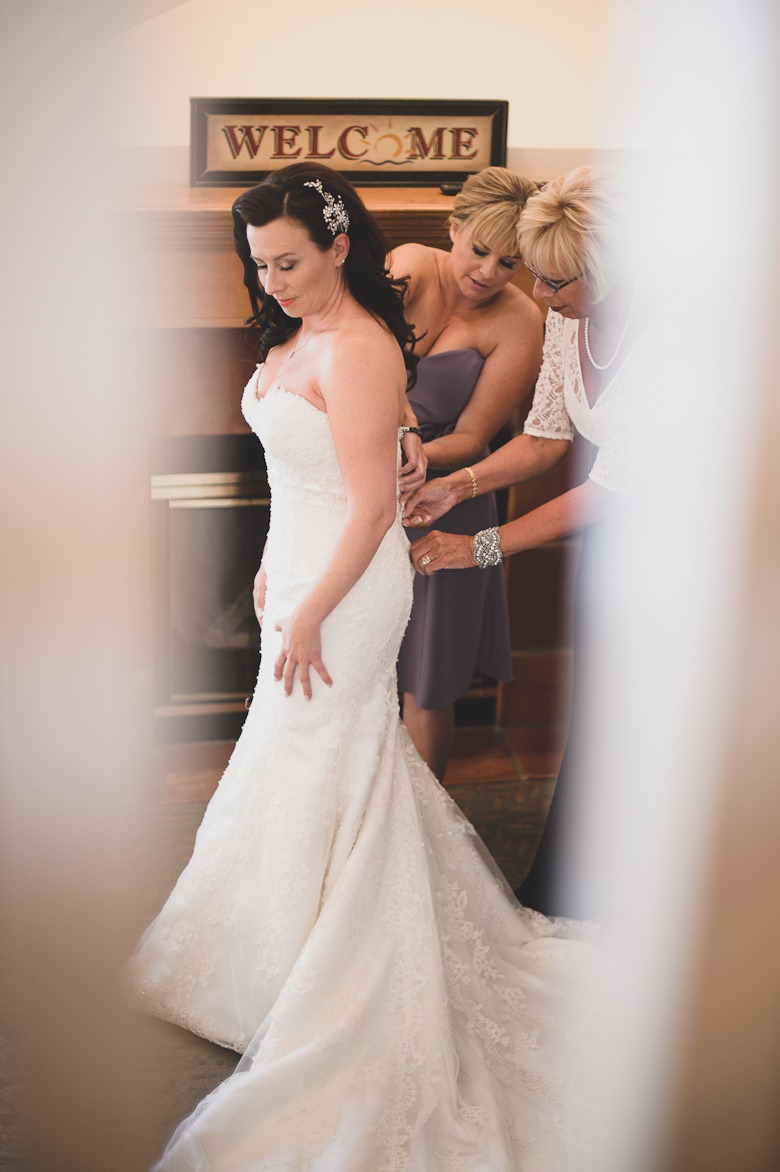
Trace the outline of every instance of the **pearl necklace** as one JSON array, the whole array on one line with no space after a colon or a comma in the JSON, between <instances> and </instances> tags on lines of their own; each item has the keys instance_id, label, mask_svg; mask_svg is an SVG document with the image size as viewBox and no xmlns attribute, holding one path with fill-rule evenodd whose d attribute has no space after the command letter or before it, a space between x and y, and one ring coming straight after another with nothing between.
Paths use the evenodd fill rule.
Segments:
<instances>
[{"instance_id":1,"label":"pearl necklace","mask_svg":"<svg viewBox=\"0 0 780 1172\"><path fill-rule=\"evenodd\" d=\"M589 340L589 327L590 317L585 317L584 328L584 343L587 356L592 366L597 370L602 371L607 369L613 365L619 353L631 322L637 297L638 287L638 283L635 283L632 301L626 321L619 337L614 351L611 357L606 363L602 364L597 363L593 357L590 347Z\"/></svg>"}]
</instances>

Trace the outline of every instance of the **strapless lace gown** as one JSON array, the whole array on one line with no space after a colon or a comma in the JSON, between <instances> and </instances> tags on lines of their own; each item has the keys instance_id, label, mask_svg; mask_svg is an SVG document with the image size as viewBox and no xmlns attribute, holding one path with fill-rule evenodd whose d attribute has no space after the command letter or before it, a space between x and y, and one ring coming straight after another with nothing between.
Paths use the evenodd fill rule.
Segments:
<instances>
[{"instance_id":1,"label":"strapless lace gown","mask_svg":"<svg viewBox=\"0 0 780 1172\"><path fill-rule=\"evenodd\" d=\"M395 664L413 593L408 542L398 515L364 575L322 625L322 655L334 682L330 690L314 675L314 700L285 696L271 673L281 639L273 624L296 606L328 561L349 508L326 413L277 385L258 401L251 381L244 395L243 412L265 447L272 498L262 664L250 712L225 774L205 814L190 863L132 959L132 982L144 1009L244 1054L235 1072L179 1127L158 1167L172 1172L452 1172L534 1172L555 1170L583 1121L565 1083L587 1014L577 995L577 976L594 952L592 944L566 937L563 926L520 908L469 824L417 755L398 716Z\"/></svg>"}]
</instances>

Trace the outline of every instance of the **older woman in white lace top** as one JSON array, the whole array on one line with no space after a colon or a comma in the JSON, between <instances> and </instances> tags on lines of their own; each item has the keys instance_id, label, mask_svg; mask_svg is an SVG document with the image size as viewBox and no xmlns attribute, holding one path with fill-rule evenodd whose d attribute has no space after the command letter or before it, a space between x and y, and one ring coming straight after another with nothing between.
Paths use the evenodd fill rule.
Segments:
<instances>
[{"instance_id":1,"label":"older woman in white lace top","mask_svg":"<svg viewBox=\"0 0 780 1172\"><path fill-rule=\"evenodd\" d=\"M655 353L657 340L648 325L659 317L656 293L641 289L624 268L622 207L603 171L581 167L549 183L529 200L519 223L519 250L535 279L533 295L548 306L543 364L523 433L479 463L426 484L411 497L406 510L406 525L428 526L459 501L522 481L550 469L565 455L576 431L596 447L595 459L584 482L517 519L473 537L432 531L412 544L414 568L427 576L441 570L498 564L503 557L545 543L595 521L610 512L623 494L634 489L642 467L635 450L654 396L648 369L658 367L643 358Z\"/></svg>"},{"instance_id":2,"label":"older woman in white lace top","mask_svg":"<svg viewBox=\"0 0 780 1172\"><path fill-rule=\"evenodd\" d=\"M470 536L432 531L412 543L412 560L419 573L432 574L444 569L497 565L505 556L543 544L606 517L641 479L650 432L660 417L664 356L669 354L669 318L656 293L626 274L622 205L603 172L583 167L555 180L529 199L519 223L519 250L535 279L533 295L549 305L543 363L524 431L487 459L423 486L407 504L407 525L429 525L460 500L516 483L548 470L565 455L576 431L595 447L595 456L585 481L509 523ZM575 742L582 711L583 684L577 681L581 657L576 647L571 732L547 822L531 872L517 893L522 903L546 914L588 918L602 910L585 905L580 877L573 873L567 843L576 804L568 795L579 771Z\"/></svg>"}]
</instances>

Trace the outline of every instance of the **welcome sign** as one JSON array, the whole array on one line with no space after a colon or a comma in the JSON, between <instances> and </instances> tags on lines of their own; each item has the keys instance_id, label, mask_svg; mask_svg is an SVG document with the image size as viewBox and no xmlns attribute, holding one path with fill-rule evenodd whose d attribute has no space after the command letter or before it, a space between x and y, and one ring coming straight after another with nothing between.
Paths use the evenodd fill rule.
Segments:
<instances>
[{"instance_id":1,"label":"welcome sign","mask_svg":"<svg viewBox=\"0 0 780 1172\"><path fill-rule=\"evenodd\" d=\"M505 165L508 102L475 101L308 100L193 98L191 102L191 186L236 186L256 184L267 172L298 162L318 162L342 172L356 184L430 185L461 181L487 165Z\"/></svg>"}]
</instances>

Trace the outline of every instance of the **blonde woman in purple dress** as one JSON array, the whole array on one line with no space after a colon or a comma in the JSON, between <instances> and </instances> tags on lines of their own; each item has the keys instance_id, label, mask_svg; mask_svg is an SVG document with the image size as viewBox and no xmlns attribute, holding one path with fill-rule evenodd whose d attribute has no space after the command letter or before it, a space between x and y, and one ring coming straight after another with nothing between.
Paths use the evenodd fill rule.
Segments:
<instances>
[{"instance_id":1,"label":"blonde woman in purple dress","mask_svg":"<svg viewBox=\"0 0 780 1172\"><path fill-rule=\"evenodd\" d=\"M533 388L542 356L542 316L537 306L511 280L521 267L516 237L519 218L536 185L504 168L490 167L471 177L455 199L449 225L450 251L412 243L396 248L390 262L395 277L409 277L404 309L418 339L414 352L421 357L409 398L420 427L430 477L474 464L489 454L488 444ZM415 578L413 610L398 660L399 686L403 699L403 718L414 744L437 777L443 778L450 754L454 727L454 702L467 692L475 671L497 680L511 679L511 652L503 575L500 568L491 573L455 573ZM471 534L496 523L496 498L491 494L462 502L443 519L440 527Z\"/></svg>"}]
</instances>

